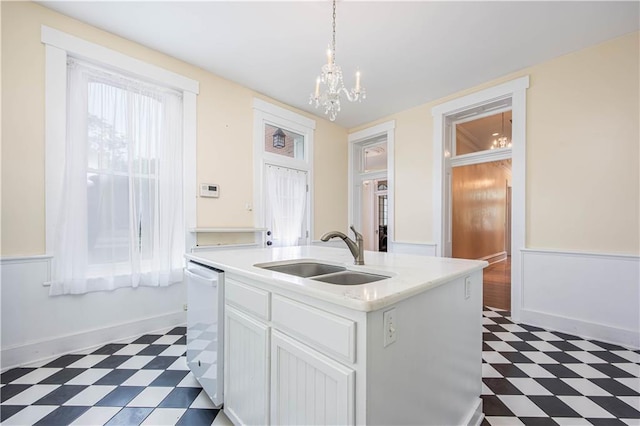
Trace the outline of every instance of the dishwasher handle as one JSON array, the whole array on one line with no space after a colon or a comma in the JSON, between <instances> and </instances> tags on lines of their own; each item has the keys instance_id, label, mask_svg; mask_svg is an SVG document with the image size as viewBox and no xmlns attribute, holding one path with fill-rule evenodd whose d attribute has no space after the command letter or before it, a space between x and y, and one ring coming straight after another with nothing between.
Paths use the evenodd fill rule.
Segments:
<instances>
[{"instance_id":1,"label":"dishwasher handle","mask_svg":"<svg viewBox=\"0 0 640 426\"><path fill-rule=\"evenodd\" d=\"M214 287L217 285L218 279L218 274L210 276L205 276L198 274L191 270L185 269L184 272L188 280L197 283Z\"/></svg>"}]
</instances>

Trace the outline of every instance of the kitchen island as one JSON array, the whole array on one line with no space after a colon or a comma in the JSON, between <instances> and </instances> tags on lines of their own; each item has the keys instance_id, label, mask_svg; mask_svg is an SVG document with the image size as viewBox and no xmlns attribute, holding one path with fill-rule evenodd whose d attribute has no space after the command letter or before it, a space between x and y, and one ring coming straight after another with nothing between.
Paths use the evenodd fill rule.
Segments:
<instances>
[{"instance_id":1,"label":"kitchen island","mask_svg":"<svg viewBox=\"0 0 640 426\"><path fill-rule=\"evenodd\" d=\"M299 247L218 251L186 255L189 260L224 271L225 300L224 373L224 411L235 424L393 424L476 425L482 421L481 399L482 271L487 262L371 252L365 252L365 265L353 266L353 258L347 249L303 246ZM324 282L352 276L365 278L373 274L378 281L356 285L343 285ZM317 266L345 271L322 271L292 275L283 266L310 266L316 271Z\"/></svg>"}]
</instances>

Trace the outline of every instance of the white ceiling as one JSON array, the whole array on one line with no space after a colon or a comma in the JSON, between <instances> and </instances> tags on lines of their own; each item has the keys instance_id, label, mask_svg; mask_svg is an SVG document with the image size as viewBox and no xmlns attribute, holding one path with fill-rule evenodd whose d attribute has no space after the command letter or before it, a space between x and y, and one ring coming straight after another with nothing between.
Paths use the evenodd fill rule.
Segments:
<instances>
[{"instance_id":1,"label":"white ceiling","mask_svg":"<svg viewBox=\"0 0 640 426\"><path fill-rule=\"evenodd\" d=\"M349 128L422 104L564 54L640 29L640 2L542 1L527 2L517 1L426 2L422 1L344 1L338 1L336 62L342 67L348 89L355 84L354 72L358 66L362 73L362 85L367 89L367 99L360 104L344 102L336 123ZM290 105L323 116L323 110L316 110L307 103L326 56L326 49L331 37L331 2L308 1L211 1L181 2L156 1L128 2L104 1L40 1L42 5L192 64Z\"/></svg>"}]
</instances>

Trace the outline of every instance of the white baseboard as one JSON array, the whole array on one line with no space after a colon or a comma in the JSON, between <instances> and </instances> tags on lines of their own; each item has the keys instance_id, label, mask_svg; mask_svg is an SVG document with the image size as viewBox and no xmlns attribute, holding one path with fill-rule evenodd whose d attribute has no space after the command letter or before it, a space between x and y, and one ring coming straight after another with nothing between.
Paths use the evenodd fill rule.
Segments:
<instances>
[{"instance_id":1,"label":"white baseboard","mask_svg":"<svg viewBox=\"0 0 640 426\"><path fill-rule=\"evenodd\" d=\"M56 337L52 339L42 340L8 348L1 348L2 371L19 366L56 358L61 355L94 347L172 327L186 324L186 312L181 311L110 326L104 328L85 331L70 335Z\"/></svg>"},{"instance_id":2,"label":"white baseboard","mask_svg":"<svg viewBox=\"0 0 640 426\"><path fill-rule=\"evenodd\" d=\"M392 253L409 254L421 255L430 256L436 256L436 247L437 247L435 243L411 243L394 241L389 243L388 252Z\"/></svg>"},{"instance_id":3,"label":"white baseboard","mask_svg":"<svg viewBox=\"0 0 640 426\"><path fill-rule=\"evenodd\" d=\"M486 256L485 256L477 260L484 260L492 264L505 260L507 258L507 254L506 250L501 252L496 253Z\"/></svg>"},{"instance_id":4,"label":"white baseboard","mask_svg":"<svg viewBox=\"0 0 640 426\"><path fill-rule=\"evenodd\" d=\"M640 349L640 335L637 331L624 329L586 321L533 311L523 309L521 312L521 321L523 323L535 326L548 330L557 331L585 338L623 346L634 349Z\"/></svg>"},{"instance_id":5,"label":"white baseboard","mask_svg":"<svg viewBox=\"0 0 640 426\"><path fill-rule=\"evenodd\" d=\"M484 418L484 415L482 409L482 399L479 397L474 406L465 419L462 424L468 426L480 426Z\"/></svg>"},{"instance_id":6,"label":"white baseboard","mask_svg":"<svg viewBox=\"0 0 640 426\"><path fill-rule=\"evenodd\" d=\"M583 337L634 348L640 347L640 256L627 255L532 249L521 249L522 266L521 273L522 281L520 305L520 322Z\"/></svg>"}]
</instances>

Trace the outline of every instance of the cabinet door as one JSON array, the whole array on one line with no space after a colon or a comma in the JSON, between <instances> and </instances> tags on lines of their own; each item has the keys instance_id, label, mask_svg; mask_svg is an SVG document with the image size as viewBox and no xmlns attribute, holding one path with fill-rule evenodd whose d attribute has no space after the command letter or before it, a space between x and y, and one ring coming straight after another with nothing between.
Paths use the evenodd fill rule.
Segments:
<instances>
[{"instance_id":1,"label":"cabinet door","mask_svg":"<svg viewBox=\"0 0 640 426\"><path fill-rule=\"evenodd\" d=\"M225 309L225 346L224 387L224 411L235 424L252 425L263 425L268 424L268 398L269 386L268 379L269 357L269 330L267 325L248 316L226 304Z\"/></svg>"},{"instance_id":2,"label":"cabinet door","mask_svg":"<svg viewBox=\"0 0 640 426\"><path fill-rule=\"evenodd\" d=\"M273 329L271 352L271 424L286 425L336 424L345 425L354 424L354 381L355 371L327 357L299 342Z\"/></svg>"}]
</instances>

